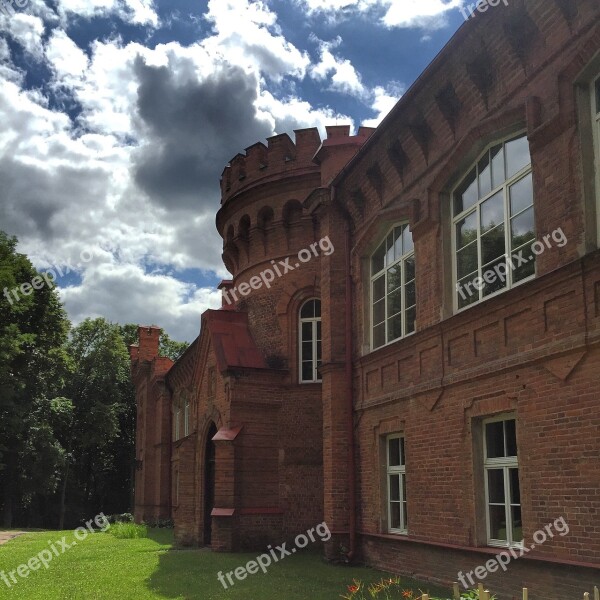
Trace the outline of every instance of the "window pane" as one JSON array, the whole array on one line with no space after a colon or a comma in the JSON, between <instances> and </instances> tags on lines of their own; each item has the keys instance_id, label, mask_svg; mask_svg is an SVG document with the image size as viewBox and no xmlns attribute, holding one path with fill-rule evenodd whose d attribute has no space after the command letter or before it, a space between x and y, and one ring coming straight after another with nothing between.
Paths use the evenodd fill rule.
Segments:
<instances>
[{"instance_id":1,"label":"window pane","mask_svg":"<svg viewBox=\"0 0 600 600\"><path fill-rule=\"evenodd\" d=\"M457 283L457 290L458 304L459 308L463 308L479 300L479 291L474 287L473 282L478 275L475 273L464 278Z\"/></svg>"},{"instance_id":2,"label":"window pane","mask_svg":"<svg viewBox=\"0 0 600 600\"><path fill-rule=\"evenodd\" d=\"M507 541L506 530L506 518L504 505L499 506L488 506L490 525L490 537L493 539Z\"/></svg>"},{"instance_id":3,"label":"window pane","mask_svg":"<svg viewBox=\"0 0 600 600\"><path fill-rule=\"evenodd\" d=\"M400 502L394 502L390 504L390 529L400 529L401 525L400 518Z\"/></svg>"},{"instance_id":4,"label":"window pane","mask_svg":"<svg viewBox=\"0 0 600 600\"><path fill-rule=\"evenodd\" d=\"M317 328L317 340L322 340L321 331L321 322L320 320L316 322Z\"/></svg>"},{"instance_id":5,"label":"window pane","mask_svg":"<svg viewBox=\"0 0 600 600\"><path fill-rule=\"evenodd\" d=\"M402 247L402 227L396 227L393 232L394 236L394 260L398 260L403 254Z\"/></svg>"},{"instance_id":6,"label":"window pane","mask_svg":"<svg viewBox=\"0 0 600 600\"><path fill-rule=\"evenodd\" d=\"M526 136L522 136L506 143L507 178L509 179L525 167L531 163L529 148L529 144Z\"/></svg>"},{"instance_id":7,"label":"window pane","mask_svg":"<svg viewBox=\"0 0 600 600\"><path fill-rule=\"evenodd\" d=\"M318 343L317 341L317 360L319 364L321 363L322 353L322 344L320 340Z\"/></svg>"},{"instance_id":8,"label":"window pane","mask_svg":"<svg viewBox=\"0 0 600 600\"><path fill-rule=\"evenodd\" d=\"M503 421L496 421L498 422L486 423L486 457L489 458L505 457L504 444L504 430Z\"/></svg>"},{"instance_id":9,"label":"window pane","mask_svg":"<svg viewBox=\"0 0 600 600\"><path fill-rule=\"evenodd\" d=\"M505 171L504 148L502 144L500 144L491 149L492 171L492 181L494 189L498 187L504 183L506 179Z\"/></svg>"},{"instance_id":10,"label":"window pane","mask_svg":"<svg viewBox=\"0 0 600 600\"><path fill-rule=\"evenodd\" d=\"M410 307L416 305L416 294L415 283L414 281L406 285L405 290L405 303L406 307Z\"/></svg>"},{"instance_id":11,"label":"window pane","mask_svg":"<svg viewBox=\"0 0 600 600\"><path fill-rule=\"evenodd\" d=\"M483 288L483 296L486 297L506 288L507 284L507 275L508 269L505 257L501 257L501 258L485 266L483 270L482 275L484 281Z\"/></svg>"},{"instance_id":12,"label":"window pane","mask_svg":"<svg viewBox=\"0 0 600 600\"><path fill-rule=\"evenodd\" d=\"M509 469L510 489L510 496L511 504L521 504L520 494L519 472L518 468Z\"/></svg>"},{"instance_id":13,"label":"window pane","mask_svg":"<svg viewBox=\"0 0 600 600\"><path fill-rule=\"evenodd\" d=\"M389 466L401 466L401 455L400 438L390 438L388 441L388 456Z\"/></svg>"},{"instance_id":14,"label":"window pane","mask_svg":"<svg viewBox=\"0 0 600 600\"><path fill-rule=\"evenodd\" d=\"M312 340L313 329L312 324L313 323L308 322L304 322L300 325L302 325L302 341L308 341Z\"/></svg>"},{"instance_id":15,"label":"window pane","mask_svg":"<svg viewBox=\"0 0 600 600\"><path fill-rule=\"evenodd\" d=\"M402 316L403 315L399 314L390 318L387 323L388 335L388 342L398 339L402 336Z\"/></svg>"},{"instance_id":16,"label":"window pane","mask_svg":"<svg viewBox=\"0 0 600 600\"><path fill-rule=\"evenodd\" d=\"M416 307L412 307L406 311L406 330L405 335L407 335L414 332L416 328Z\"/></svg>"},{"instance_id":17,"label":"window pane","mask_svg":"<svg viewBox=\"0 0 600 600\"><path fill-rule=\"evenodd\" d=\"M397 289L388 296L388 318L396 315L401 312L402 308L402 289Z\"/></svg>"},{"instance_id":18,"label":"window pane","mask_svg":"<svg viewBox=\"0 0 600 600\"><path fill-rule=\"evenodd\" d=\"M402 436L402 438L400 438L400 449L401 453L400 458L402 466L403 465L405 465L405 440ZM404 474L403 476L403 482L404 480ZM406 497L403 498L406 499Z\"/></svg>"},{"instance_id":19,"label":"window pane","mask_svg":"<svg viewBox=\"0 0 600 600\"><path fill-rule=\"evenodd\" d=\"M504 469L500 468L501 469L490 469L487 471L488 475L488 499L489 503L505 503L504 474Z\"/></svg>"},{"instance_id":20,"label":"window pane","mask_svg":"<svg viewBox=\"0 0 600 600\"><path fill-rule=\"evenodd\" d=\"M376 279L373 283L373 302L376 302L384 298L385 292L385 276L383 275Z\"/></svg>"},{"instance_id":21,"label":"window pane","mask_svg":"<svg viewBox=\"0 0 600 600\"><path fill-rule=\"evenodd\" d=\"M407 504L408 503L404 502L402 504L404 523L404 527L407 528L408 521L407 508Z\"/></svg>"},{"instance_id":22,"label":"window pane","mask_svg":"<svg viewBox=\"0 0 600 600\"><path fill-rule=\"evenodd\" d=\"M314 300L314 316L320 318L321 316L321 304L320 300Z\"/></svg>"},{"instance_id":23,"label":"window pane","mask_svg":"<svg viewBox=\"0 0 600 600\"><path fill-rule=\"evenodd\" d=\"M390 268L387 272L387 289L388 293L400 288L402 284L401 266L399 264Z\"/></svg>"},{"instance_id":24,"label":"window pane","mask_svg":"<svg viewBox=\"0 0 600 600\"><path fill-rule=\"evenodd\" d=\"M518 249L512 254L513 258L513 264L515 265L515 269L513 273L513 282L516 283L525 279L535 274L535 257L531 255L531 246L527 244L520 249ZM519 261L516 257L519 255L528 260L523 264L519 265Z\"/></svg>"},{"instance_id":25,"label":"window pane","mask_svg":"<svg viewBox=\"0 0 600 600\"><path fill-rule=\"evenodd\" d=\"M415 279L415 260L413 255L413 257L406 259L404 263L405 283L409 282Z\"/></svg>"},{"instance_id":26,"label":"window pane","mask_svg":"<svg viewBox=\"0 0 600 600\"><path fill-rule=\"evenodd\" d=\"M511 220L512 247L516 248L521 246L528 242L533 241L535 237L534 230L534 208L530 208Z\"/></svg>"},{"instance_id":27,"label":"window pane","mask_svg":"<svg viewBox=\"0 0 600 600\"><path fill-rule=\"evenodd\" d=\"M310 342L303 342L302 345L302 360L305 361L312 360L313 358L313 343L309 341Z\"/></svg>"},{"instance_id":28,"label":"window pane","mask_svg":"<svg viewBox=\"0 0 600 600\"><path fill-rule=\"evenodd\" d=\"M315 302L316 301L312 300L307 302L303 305L301 312L301 318L313 318L315 315Z\"/></svg>"},{"instance_id":29,"label":"window pane","mask_svg":"<svg viewBox=\"0 0 600 600\"><path fill-rule=\"evenodd\" d=\"M403 254L411 253L414 248L414 244L412 234L410 230L408 225L405 225L403 231Z\"/></svg>"},{"instance_id":30,"label":"window pane","mask_svg":"<svg viewBox=\"0 0 600 600\"><path fill-rule=\"evenodd\" d=\"M481 242L482 260L483 266L505 255L506 251L506 246L505 231L504 224L495 228L484 235L482 235Z\"/></svg>"},{"instance_id":31,"label":"window pane","mask_svg":"<svg viewBox=\"0 0 600 600\"><path fill-rule=\"evenodd\" d=\"M313 380L313 362L311 361L309 362L303 362L302 365L302 380L305 381L309 381Z\"/></svg>"},{"instance_id":32,"label":"window pane","mask_svg":"<svg viewBox=\"0 0 600 600\"><path fill-rule=\"evenodd\" d=\"M600 77L596 82L595 90L596 102L596 113L600 115Z\"/></svg>"},{"instance_id":33,"label":"window pane","mask_svg":"<svg viewBox=\"0 0 600 600\"><path fill-rule=\"evenodd\" d=\"M394 261L394 232L392 231L388 236L386 242L387 251L386 256L386 265L391 265Z\"/></svg>"},{"instance_id":34,"label":"window pane","mask_svg":"<svg viewBox=\"0 0 600 600\"><path fill-rule=\"evenodd\" d=\"M457 249L462 248L477 239L477 212L475 211L457 223L456 227L457 245Z\"/></svg>"},{"instance_id":35,"label":"window pane","mask_svg":"<svg viewBox=\"0 0 600 600\"><path fill-rule=\"evenodd\" d=\"M478 200L477 170L473 169L455 192L454 203L454 214L458 215L475 204Z\"/></svg>"},{"instance_id":36,"label":"window pane","mask_svg":"<svg viewBox=\"0 0 600 600\"><path fill-rule=\"evenodd\" d=\"M373 332L373 343L374 349L385 345L385 323L375 326Z\"/></svg>"},{"instance_id":37,"label":"window pane","mask_svg":"<svg viewBox=\"0 0 600 600\"><path fill-rule=\"evenodd\" d=\"M533 204L533 191L532 174L531 173L510 187L510 195L511 215L515 215Z\"/></svg>"},{"instance_id":38,"label":"window pane","mask_svg":"<svg viewBox=\"0 0 600 600\"><path fill-rule=\"evenodd\" d=\"M497 226L504 223L504 193L501 191L496 194L481 204L480 215L481 213L481 233L483 234Z\"/></svg>"},{"instance_id":39,"label":"window pane","mask_svg":"<svg viewBox=\"0 0 600 600\"><path fill-rule=\"evenodd\" d=\"M478 165L479 179L479 194L480 198L485 196L492 191L491 168L489 152L483 157L480 161Z\"/></svg>"},{"instance_id":40,"label":"window pane","mask_svg":"<svg viewBox=\"0 0 600 600\"><path fill-rule=\"evenodd\" d=\"M381 323L385 320L385 300L382 300L374 304L373 309L373 322L376 326Z\"/></svg>"},{"instance_id":41,"label":"window pane","mask_svg":"<svg viewBox=\"0 0 600 600\"><path fill-rule=\"evenodd\" d=\"M400 480L399 475L390 475L389 479L390 489L390 500L395 501L400 501Z\"/></svg>"},{"instance_id":42,"label":"window pane","mask_svg":"<svg viewBox=\"0 0 600 600\"><path fill-rule=\"evenodd\" d=\"M505 430L506 440L507 456L517 456L516 426L516 420L513 419L505 421Z\"/></svg>"},{"instance_id":43,"label":"window pane","mask_svg":"<svg viewBox=\"0 0 600 600\"><path fill-rule=\"evenodd\" d=\"M512 527L512 543L518 543L523 541L522 521L521 510L521 506L511 507Z\"/></svg>"},{"instance_id":44,"label":"window pane","mask_svg":"<svg viewBox=\"0 0 600 600\"><path fill-rule=\"evenodd\" d=\"M384 268L385 263L385 259L386 247L384 242L376 251L372 257L371 268L372 276L379 272Z\"/></svg>"},{"instance_id":45,"label":"window pane","mask_svg":"<svg viewBox=\"0 0 600 600\"><path fill-rule=\"evenodd\" d=\"M458 278L461 279L468 275L472 274L478 270L478 260L477 243L473 242L459 251L457 255L458 265Z\"/></svg>"}]
</instances>

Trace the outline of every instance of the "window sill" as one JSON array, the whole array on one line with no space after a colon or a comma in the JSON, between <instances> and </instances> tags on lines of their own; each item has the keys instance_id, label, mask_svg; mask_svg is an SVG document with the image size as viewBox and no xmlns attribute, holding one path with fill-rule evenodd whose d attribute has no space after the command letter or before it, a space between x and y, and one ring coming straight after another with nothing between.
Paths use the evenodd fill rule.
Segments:
<instances>
[{"instance_id":1,"label":"window sill","mask_svg":"<svg viewBox=\"0 0 600 600\"><path fill-rule=\"evenodd\" d=\"M448 543L431 541L405 535L401 536L388 533L374 533L363 531L358 531L359 535L366 538L375 538L390 541L398 541L402 543L407 543L418 544L440 548L448 550L453 550L491 556L496 556L500 548L495 548L487 546L476 547L474 546L466 546ZM595 569L596 570L600 568L600 563L591 563L566 559L532 555L527 553L519 557L519 560L528 560L532 561L558 565L573 566L583 568Z\"/></svg>"}]
</instances>

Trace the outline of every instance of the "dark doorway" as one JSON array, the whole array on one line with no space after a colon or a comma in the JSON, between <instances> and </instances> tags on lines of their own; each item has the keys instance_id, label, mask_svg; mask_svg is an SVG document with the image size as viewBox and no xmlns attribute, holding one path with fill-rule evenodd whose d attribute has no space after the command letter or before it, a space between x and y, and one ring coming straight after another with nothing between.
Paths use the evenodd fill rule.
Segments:
<instances>
[{"instance_id":1,"label":"dark doorway","mask_svg":"<svg viewBox=\"0 0 600 600\"><path fill-rule=\"evenodd\" d=\"M204 544L207 546L211 544L212 538L212 519L211 514L214 507L215 493L215 482L216 460L215 444L212 438L216 435L217 431L216 425L212 424L208 433L207 438L205 452L204 508Z\"/></svg>"}]
</instances>

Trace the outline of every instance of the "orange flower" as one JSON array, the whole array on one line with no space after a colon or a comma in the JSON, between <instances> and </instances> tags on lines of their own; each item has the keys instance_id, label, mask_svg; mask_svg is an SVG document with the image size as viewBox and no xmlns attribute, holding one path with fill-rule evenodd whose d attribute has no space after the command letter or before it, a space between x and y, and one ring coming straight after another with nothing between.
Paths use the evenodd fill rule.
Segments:
<instances>
[{"instance_id":1,"label":"orange flower","mask_svg":"<svg viewBox=\"0 0 600 600\"><path fill-rule=\"evenodd\" d=\"M413 591L408 590L404 590L402 595L403 595L404 598L412 598L413 594Z\"/></svg>"},{"instance_id":2,"label":"orange flower","mask_svg":"<svg viewBox=\"0 0 600 600\"><path fill-rule=\"evenodd\" d=\"M352 593L355 593L359 591L359 590L358 586L354 585L350 585L352 586L348 586L348 591Z\"/></svg>"}]
</instances>

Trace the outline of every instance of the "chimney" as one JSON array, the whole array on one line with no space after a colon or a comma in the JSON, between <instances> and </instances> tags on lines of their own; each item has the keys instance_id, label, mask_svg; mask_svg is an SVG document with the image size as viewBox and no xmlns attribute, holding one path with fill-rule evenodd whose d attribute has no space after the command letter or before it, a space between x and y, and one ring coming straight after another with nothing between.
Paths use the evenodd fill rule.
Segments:
<instances>
[{"instance_id":1,"label":"chimney","mask_svg":"<svg viewBox=\"0 0 600 600\"><path fill-rule=\"evenodd\" d=\"M138 353L138 359L141 361L151 361L159 355L159 345L162 329L155 326L139 326L138 331L139 346Z\"/></svg>"}]
</instances>

